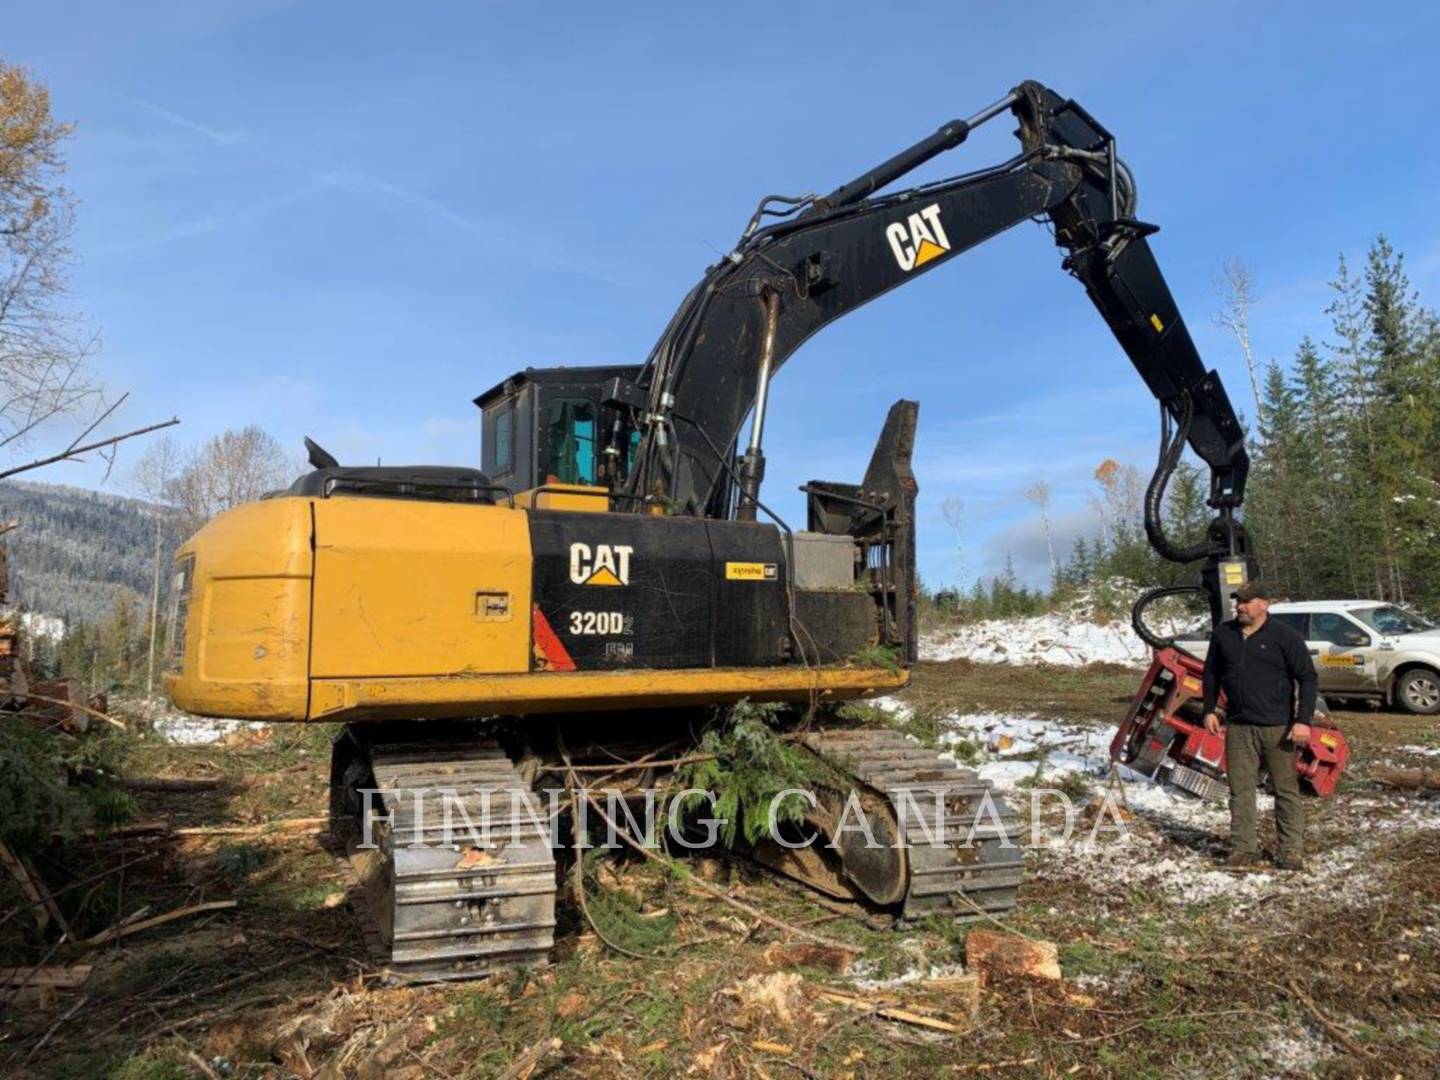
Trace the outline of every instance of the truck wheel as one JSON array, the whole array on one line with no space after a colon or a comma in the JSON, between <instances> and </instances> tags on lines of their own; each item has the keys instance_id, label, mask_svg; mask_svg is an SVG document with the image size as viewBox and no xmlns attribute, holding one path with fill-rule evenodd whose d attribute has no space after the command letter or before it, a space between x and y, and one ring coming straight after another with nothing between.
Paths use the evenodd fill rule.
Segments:
<instances>
[{"instance_id":1,"label":"truck wheel","mask_svg":"<svg viewBox=\"0 0 1440 1080\"><path fill-rule=\"evenodd\" d=\"M1414 668L1403 674L1396 685L1395 696L1398 703L1409 713L1429 715L1440 712L1440 675L1428 668Z\"/></svg>"}]
</instances>

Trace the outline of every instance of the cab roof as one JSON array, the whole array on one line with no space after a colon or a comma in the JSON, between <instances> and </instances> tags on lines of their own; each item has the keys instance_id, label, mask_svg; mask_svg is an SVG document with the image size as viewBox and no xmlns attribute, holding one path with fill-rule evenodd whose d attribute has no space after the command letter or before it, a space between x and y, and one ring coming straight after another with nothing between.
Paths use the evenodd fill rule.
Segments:
<instances>
[{"instance_id":1,"label":"cab roof","mask_svg":"<svg viewBox=\"0 0 1440 1080\"><path fill-rule=\"evenodd\" d=\"M514 392L526 383L545 384L601 383L613 377L633 380L640 373L641 365L625 365L563 366L547 368L527 368L514 374L473 399L474 404L483 408L497 398Z\"/></svg>"},{"instance_id":2,"label":"cab roof","mask_svg":"<svg viewBox=\"0 0 1440 1080\"><path fill-rule=\"evenodd\" d=\"M1284 612L1351 611L1390 605L1386 601L1349 599L1348 600L1314 601L1276 601L1271 604L1270 610Z\"/></svg>"}]
</instances>

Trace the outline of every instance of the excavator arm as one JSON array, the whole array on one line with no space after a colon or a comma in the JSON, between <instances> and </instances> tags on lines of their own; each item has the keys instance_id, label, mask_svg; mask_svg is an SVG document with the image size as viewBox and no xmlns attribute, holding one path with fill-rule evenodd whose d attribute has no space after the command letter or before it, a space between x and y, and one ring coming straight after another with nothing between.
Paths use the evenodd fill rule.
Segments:
<instances>
[{"instance_id":1,"label":"excavator arm","mask_svg":"<svg viewBox=\"0 0 1440 1080\"><path fill-rule=\"evenodd\" d=\"M1077 104L1034 82L1026 82L970 119L958 120L826 196L763 199L734 250L704 276L676 312L633 386L616 380L609 394L612 402L632 407L642 437L627 489L641 499L665 501L674 511L713 517L753 517L764 468L762 437L769 381L797 348L828 323L1025 220L1049 221L1067 271L1077 278L1162 408L1161 463L1146 499L1147 534L1162 556L1184 562L1205 558L1234 563L1226 578L1245 574L1245 536L1233 513L1243 501L1248 463L1242 430L1218 375L1203 364L1146 239L1157 228L1135 219L1135 186L1109 132ZM974 128L1008 111L1018 121L1019 154L994 167L886 195L874 194L966 138ZM1165 536L1158 515L1165 482L1186 442L1210 469L1210 505L1219 513L1203 545L1179 549ZM745 416L753 417L748 447L733 467ZM1221 589L1207 581L1214 615L1219 615Z\"/></svg>"}]
</instances>

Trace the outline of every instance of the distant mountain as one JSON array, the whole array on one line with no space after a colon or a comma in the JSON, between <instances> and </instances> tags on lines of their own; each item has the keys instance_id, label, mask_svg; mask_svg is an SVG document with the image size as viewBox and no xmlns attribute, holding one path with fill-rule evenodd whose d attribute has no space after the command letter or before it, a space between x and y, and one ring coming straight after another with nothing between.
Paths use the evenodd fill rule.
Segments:
<instances>
[{"instance_id":1,"label":"distant mountain","mask_svg":"<svg viewBox=\"0 0 1440 1080\"><path fill-rule=\"evenodd\" d=\"M108 616L119 596L129 597L141 612L148 608L154 556L154 519L151 505L139 499L59 485L0 481L0 524L16 521L20 526L0 538L6 552L10 581L8 593L10 603L24 611L62 617L68 622L97 622ZM170 559L183 538L172 529L162 532L162 612Z\"/></svg>"}]
</instances>

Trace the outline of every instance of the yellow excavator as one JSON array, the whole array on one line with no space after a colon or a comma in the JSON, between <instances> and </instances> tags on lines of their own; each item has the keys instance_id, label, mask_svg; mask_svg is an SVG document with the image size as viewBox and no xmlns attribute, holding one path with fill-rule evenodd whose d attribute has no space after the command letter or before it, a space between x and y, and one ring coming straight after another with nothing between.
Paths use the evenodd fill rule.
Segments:
<instances>
[{"instance_id":1,"label":"yellow excavator","mask_svg":"<svg viewBox=\"0 0 1440 1080\"><path fill-rule=\"evenodd\" d=\"M1136 187L1108 132L1078 104L1029 81L967 120L958 120L828 195L763 198L736 245L688 294L643 365L523 370L475 399L483 415L481 467L345 467L307 438L312 469L281 494L220 514L178 550L166 688L177 707L199 714L274 722L341 722L332 760L331 830L353 859L387 963L410 978L464 978L546 959L555 925L556 846L539 793L583 775L652 788L693 741L698 715L731 702L831 703L900 689L917 655L913 448L919 406L903 400L892 406L860 483L809 482L806 529L792 529L762 501L768 385L791 354L820 327L1023 220L1040 219L1161 406L1162 465L1187 443L1210 467L1213 521L1203 545L1178 548L1146 514L1151 541L1166 558L1202 562L1199 586L1219 619L1228 585L1251 575L1247 539L1237 518L1248 466L1241 430L1218 376L1204 367L1148 246L1155 227L1135 219ZM916 915L1004 910L1014 904L1022 867L1011 814L976 775L892 732L813 724L794 740L844 780L811 801L807 848L774 837L756 843L755 856L816 888ZM882 190L1003 114L1018 122L1019 153L993 167L886 194ZM407 792L445 791L470 818L505 808L506 824L478 843L457 845ZM861 799L883 844L864 843L839 826L845 799ZM1158 508L1168 473L1162 466L1146 501Z\"/></svg>"}]
</instances>

